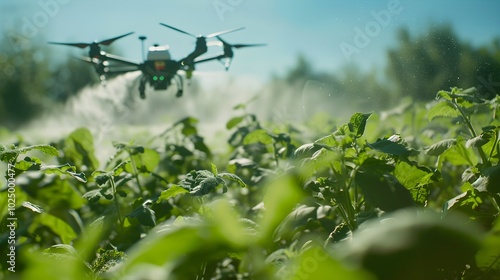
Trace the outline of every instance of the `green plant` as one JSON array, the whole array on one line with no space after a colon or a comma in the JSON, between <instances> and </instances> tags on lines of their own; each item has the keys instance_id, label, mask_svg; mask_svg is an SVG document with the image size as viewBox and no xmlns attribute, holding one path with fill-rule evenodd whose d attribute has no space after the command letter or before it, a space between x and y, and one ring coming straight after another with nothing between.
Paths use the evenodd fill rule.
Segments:
<instances>
[{"instance_id":1,"label":"green plant","mask_svg":"<svg viewBox=\"0 0 500 280\"><path fill-rule=\"evenodd\" d=\"M188 117L173 123L165 132L155 136L148 143L114 142L115 153L106 163L98 163L92 135L87 128L79 128L52 145L0 145L0 160L7 168L0 188L1 220L0 243L4 249L10 243L8 195L10 182L15 181L15 235L16 271L21 279L46 278L65 279L316 279L336 277L347 279L496 279L500 271L499 200L500 171L498 98L485 99L474 90L453 89L439 92L437 101L424 106L408 102L393 110L380 113L355 113L331 132L308 143L301 142L302 135L291 128L294 124L269 129L243 106L243 113L228 120L226 127L230 133L225 152L219 154L207 146L194 118ZM1 252L2 268L6 268L8 254ZM8 277L11 272L4 269L0 275Z\"/></svg>"}]
</instances>

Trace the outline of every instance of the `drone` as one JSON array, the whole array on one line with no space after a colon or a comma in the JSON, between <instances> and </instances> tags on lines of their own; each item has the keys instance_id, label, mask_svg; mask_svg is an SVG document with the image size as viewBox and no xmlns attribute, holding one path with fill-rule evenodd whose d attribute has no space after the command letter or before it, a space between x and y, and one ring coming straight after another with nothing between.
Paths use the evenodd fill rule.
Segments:
<instances>
[{"instance_id":1,"label":"drone","mask_svg":"<svg viewBox=\"0 0 500 280\"><path fill-rule=\"evenodd\" d=\"M49 42L49 44L63 45L77 47L82 49L89 48L88 56L80 59L93 65L97 74L102 84L105 84L108 77L112 75L116 75L139 70L143 73L140 78L139 91L141 99L145 99L146 84L148 84L156 90L165 90L174 82L177 88L176 96L181 97L183 93L183 79L179 72L183 70L188 81L192 78L193 72L196 64L215 60L223 62L225 69L228 70L234 55L233 49L248 47L263 46L266 44L230 44L219 36L229 33L241 30L243 27L212 33L205 36L192 34L161 22L160 25L195 38L196 42L195 49L184 58L177 60L171 58L168 45L154 45L149 48L146 57L142 63L138 63L116 55L111 54L101 50L101 46L107 46L117 40L135 33L133 32L127 33L116 37L90 43L71 43ZM209 46L222 46L222 53L203 58L201 56L207 52ZM144 44L145 36L138 36L142 43L142 51L144 54ZM213 42L206 42L211 38L215 38L219 41Z\"/></svg>"}]
</instances>

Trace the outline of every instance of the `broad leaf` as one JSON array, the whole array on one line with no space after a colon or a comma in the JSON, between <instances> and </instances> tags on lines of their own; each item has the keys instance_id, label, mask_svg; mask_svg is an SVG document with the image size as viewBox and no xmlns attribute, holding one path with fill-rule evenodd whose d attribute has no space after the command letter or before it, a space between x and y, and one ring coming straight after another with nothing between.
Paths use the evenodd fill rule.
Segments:
<instances>
[{"instance_id":1,"label":"broad leaf","mask_svg":"<svg viewBox=\"0 0 500 280\"><path fill-rule=\"evenodd\" d=\"M382 152L385 153L397 156L408 156L413 155L417 153L416 151L400 143L394 142L388 139L380 139L373 143L367 143L367 145L371 148Z\"/></svg>"},{"instance_id":2,"label":"broad leaf","mask_svg":"<svg viewBox=\"0 0 500 280\"><path fill-rule=\"evenodd\" d=\"M428 147L424 148L425 153L428 155L434 156L438 156L445 152L448 149L457 143L457 139L446 139L438 142Z\"/></svg>"},{"instance_id":3,"label":"broad leaf","mask_svg":"<svg viewBox=\"0 0 500 280\"><path fill-rule=\"evenodd\" d=\"M99 167L99 163L95 155L94 144L94 140L92 135L88 129L84 128L80 128L71 133L64 141L64 146L63 150L64 156L69 162L75 166L80 169L82 165L86 166L91 170L95 170Z\"/></svg>"},{"instance_id":4,"label":"broad leaf","mask_svg":"<svg viewBox=\"0 0 500 280\"><path fill-rule=\"evenodd\" d=\"M430 121L436 118L441 117L459 117L460 113L454 108L452 104L451 104L447 101L441 101L435 105L429 110L428 114L428 118Z\"/></svg>"},{"instance_id":5,"label":"broad leaf","mask_svg":"<svg viewBox=\"0 0 500 280\"><path fill-rule=\"evenodd\" d=\"M234 117L229 120L226 124L226 127L227 129L231 129L236 126L240 123L245 119L245 116L237 116L239 117Z\"/></svg>"},{"instance_id":6,"label":"broad leaf","mask_svg":"<svg viewBox=\"0 0 500 280\"><path fill-rule=\"evenodd\" d=\"M149 206L152 202L149 200L147 200L138 207L137 208L133 210L133 212L128 215L127 216L131 218L136 218L139 222L139 223L143 225L152 227L156 226L156 218L155 213L151 208L150 210Z\"/></svg>"},{"instance_id":7,"label":"broad leaf","mask_svg":"<svg viewBox=\"0 0 500 280\"><path fill-rule=\"evenodd\" d=\"M367 120L371 115L371 113L363 114L365 113L355 113L355 114L351 116L350 122L348 124L349 129L355 136L357 138L361 137L364 133L365 128Z\"/></svg>"},{"instance_id":8,"label":"broad leaf","mask_svg":"<svg viewBox=\"0 0 500 280\"><path fill-rule=\"evenodd\" d=\"M162 191L159 198L157 199L156 203L160 203L161 201L168 200L168 199L182 194L189 193L189 191L182 187L178 185L172 185L169 189Z\"/></svg>"},{"instance_id":9,"label":"broad leaf","mask_svg":"<svg viewBox=\"0 0 500 280\"><path fill-rule=\"evenodd\" d=\"M221 173L220 172L219 177L226 179L228 179L237 183L242 187L246 187L246 185L241 178L234 174L228 173Z\"/></svg>"},{"instance_id":10,"label":"broad leaf","mask_svg":"<svg viewBox=\"0 0 500 280\"><path fill-rule=\"evenodd\" d=\"M253 131L245 136L243 143L245 145L257 143L267 144L271 144L273 143L273 139L269 134L268 132L262 129L258 129L258 130Z\"/></svg>"},{"instance_id":11,"label":"broad leaf","mask_svg":"<svg viewBox=\"0 0 500 280\"><path fill-rule=\"evenodd\" d=\"M81 172L79 173L76 172L76 167L69 164L63 164L65 165L60 165L44 166L41 170L46 173L49 174L65 175L69 175L74 178L83 183L87 183L87 179L84 173Z\"/></svg>"}]
</instances>

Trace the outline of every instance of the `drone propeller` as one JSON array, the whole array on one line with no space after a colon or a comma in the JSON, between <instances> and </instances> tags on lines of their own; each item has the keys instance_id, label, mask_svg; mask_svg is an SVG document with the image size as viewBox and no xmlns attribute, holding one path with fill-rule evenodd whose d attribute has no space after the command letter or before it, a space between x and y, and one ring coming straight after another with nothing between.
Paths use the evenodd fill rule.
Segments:
<instances>
[{"instance_id":1,"label":"drone propeller","mask_svg":"<svg viewBox=\"0 0 500 280\"><path fill-rule=\"evenodd\" d=\"M82 48L90 47L89 56L92 57L98 57L100 54L100 45L104 45L107 46L114 42L114 41L129 35L133 34L135 32L129 32L129 33L108 39L103 40L99 42L95 41L91 43L67 43L53 42L49 42L49 44L72 46L84 49Z\"/></svg>"},{"instance_id":2,"label":"drone propeller","mask_svg":"<svg viewBox=\"0 0 500 280\"><path fill-rule=\"evenodd\" d=\"M209 34L205 36L201 35L195 35L193 34L177 28L163 23L160 23L161 25L176 31L190 36L196 38L201 38L205 39L215 37L232 32L233 32L240 30L245 28L243 27L232 29L221 31Z\"/></svg>"},{"instance_id":3,"label":"drone propeller","mask_svg":"<svg viewBox=\"0 0 500 280\"><path fill-rule=\"evenodd\" d=\"M116 40L132 34L135 32L131 32L129 33L112 38L100 41L100 42L95 41L91 43L67 43L53 42L49 42L49 44L53 44L62 45L72 46L80 48L85 48L92 45L96 44L99 45L103 45L107 46L109 45Z\"/></svg>"},{"instance_id":4,"label":"drone propeller","mask_svg":"<svg viewBox=\"0 0 500 280\"><path fill-rule=\"evenodd\" d=\"M226 57L226 61L224 64L226 68L227 69L228 69L231 62L231 60L234 55L234 53L232 49L234 48L239 49L237 48L251 47L264 46L267 44L231 44L224 40L219 36L216 36L218 40L222 43L223 47L224 54L223 55L225 59Z\"/></svg>"},{"instance_id":5,"label":"drone propeller","mask_svg":"<svg viewBox=\"0 0 500 280\"><path fill-rule=\"evenodd\" d=\"M265 46L268 44L231 44L221 38L222 37L216 36L219 41L220 42L210 42L209 44L210 46L214 45L226 47L236 48L236 49L240 48L251 47Z\"/></svg>"}]
</instances>

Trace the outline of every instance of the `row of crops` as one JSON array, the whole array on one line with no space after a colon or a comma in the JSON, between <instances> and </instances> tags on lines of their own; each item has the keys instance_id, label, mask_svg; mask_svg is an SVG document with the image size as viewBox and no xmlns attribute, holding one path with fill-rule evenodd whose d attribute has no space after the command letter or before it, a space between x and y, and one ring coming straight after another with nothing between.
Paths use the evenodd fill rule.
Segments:
<instances>
[{"instance_id":1,"label":"row of crops","mask_svg":"<svg viewBox=\"0 0 500 280\"><path fill-rule=\"evenodd\" d=\"M316 118L310 123L267 124L245 110L237 110L225 126L230 135L215 148L209 145L197 126L197 119L190 117L181 119L145 143L113 142L114 153L106 162L99 161L92 133L87 128L79 128L60 140L48 144L32 143L29 138L0 145L0 158L4 179L0 184L0 238L2 277L8 279L500 279L500 164L498 98L485 99L474 89L463 90L454 88L449 91L440 91L435 102L424 104L405 102L390 111L354 114L344 122L332 124L332 119Z\"/></svg>"}]
</instances>

